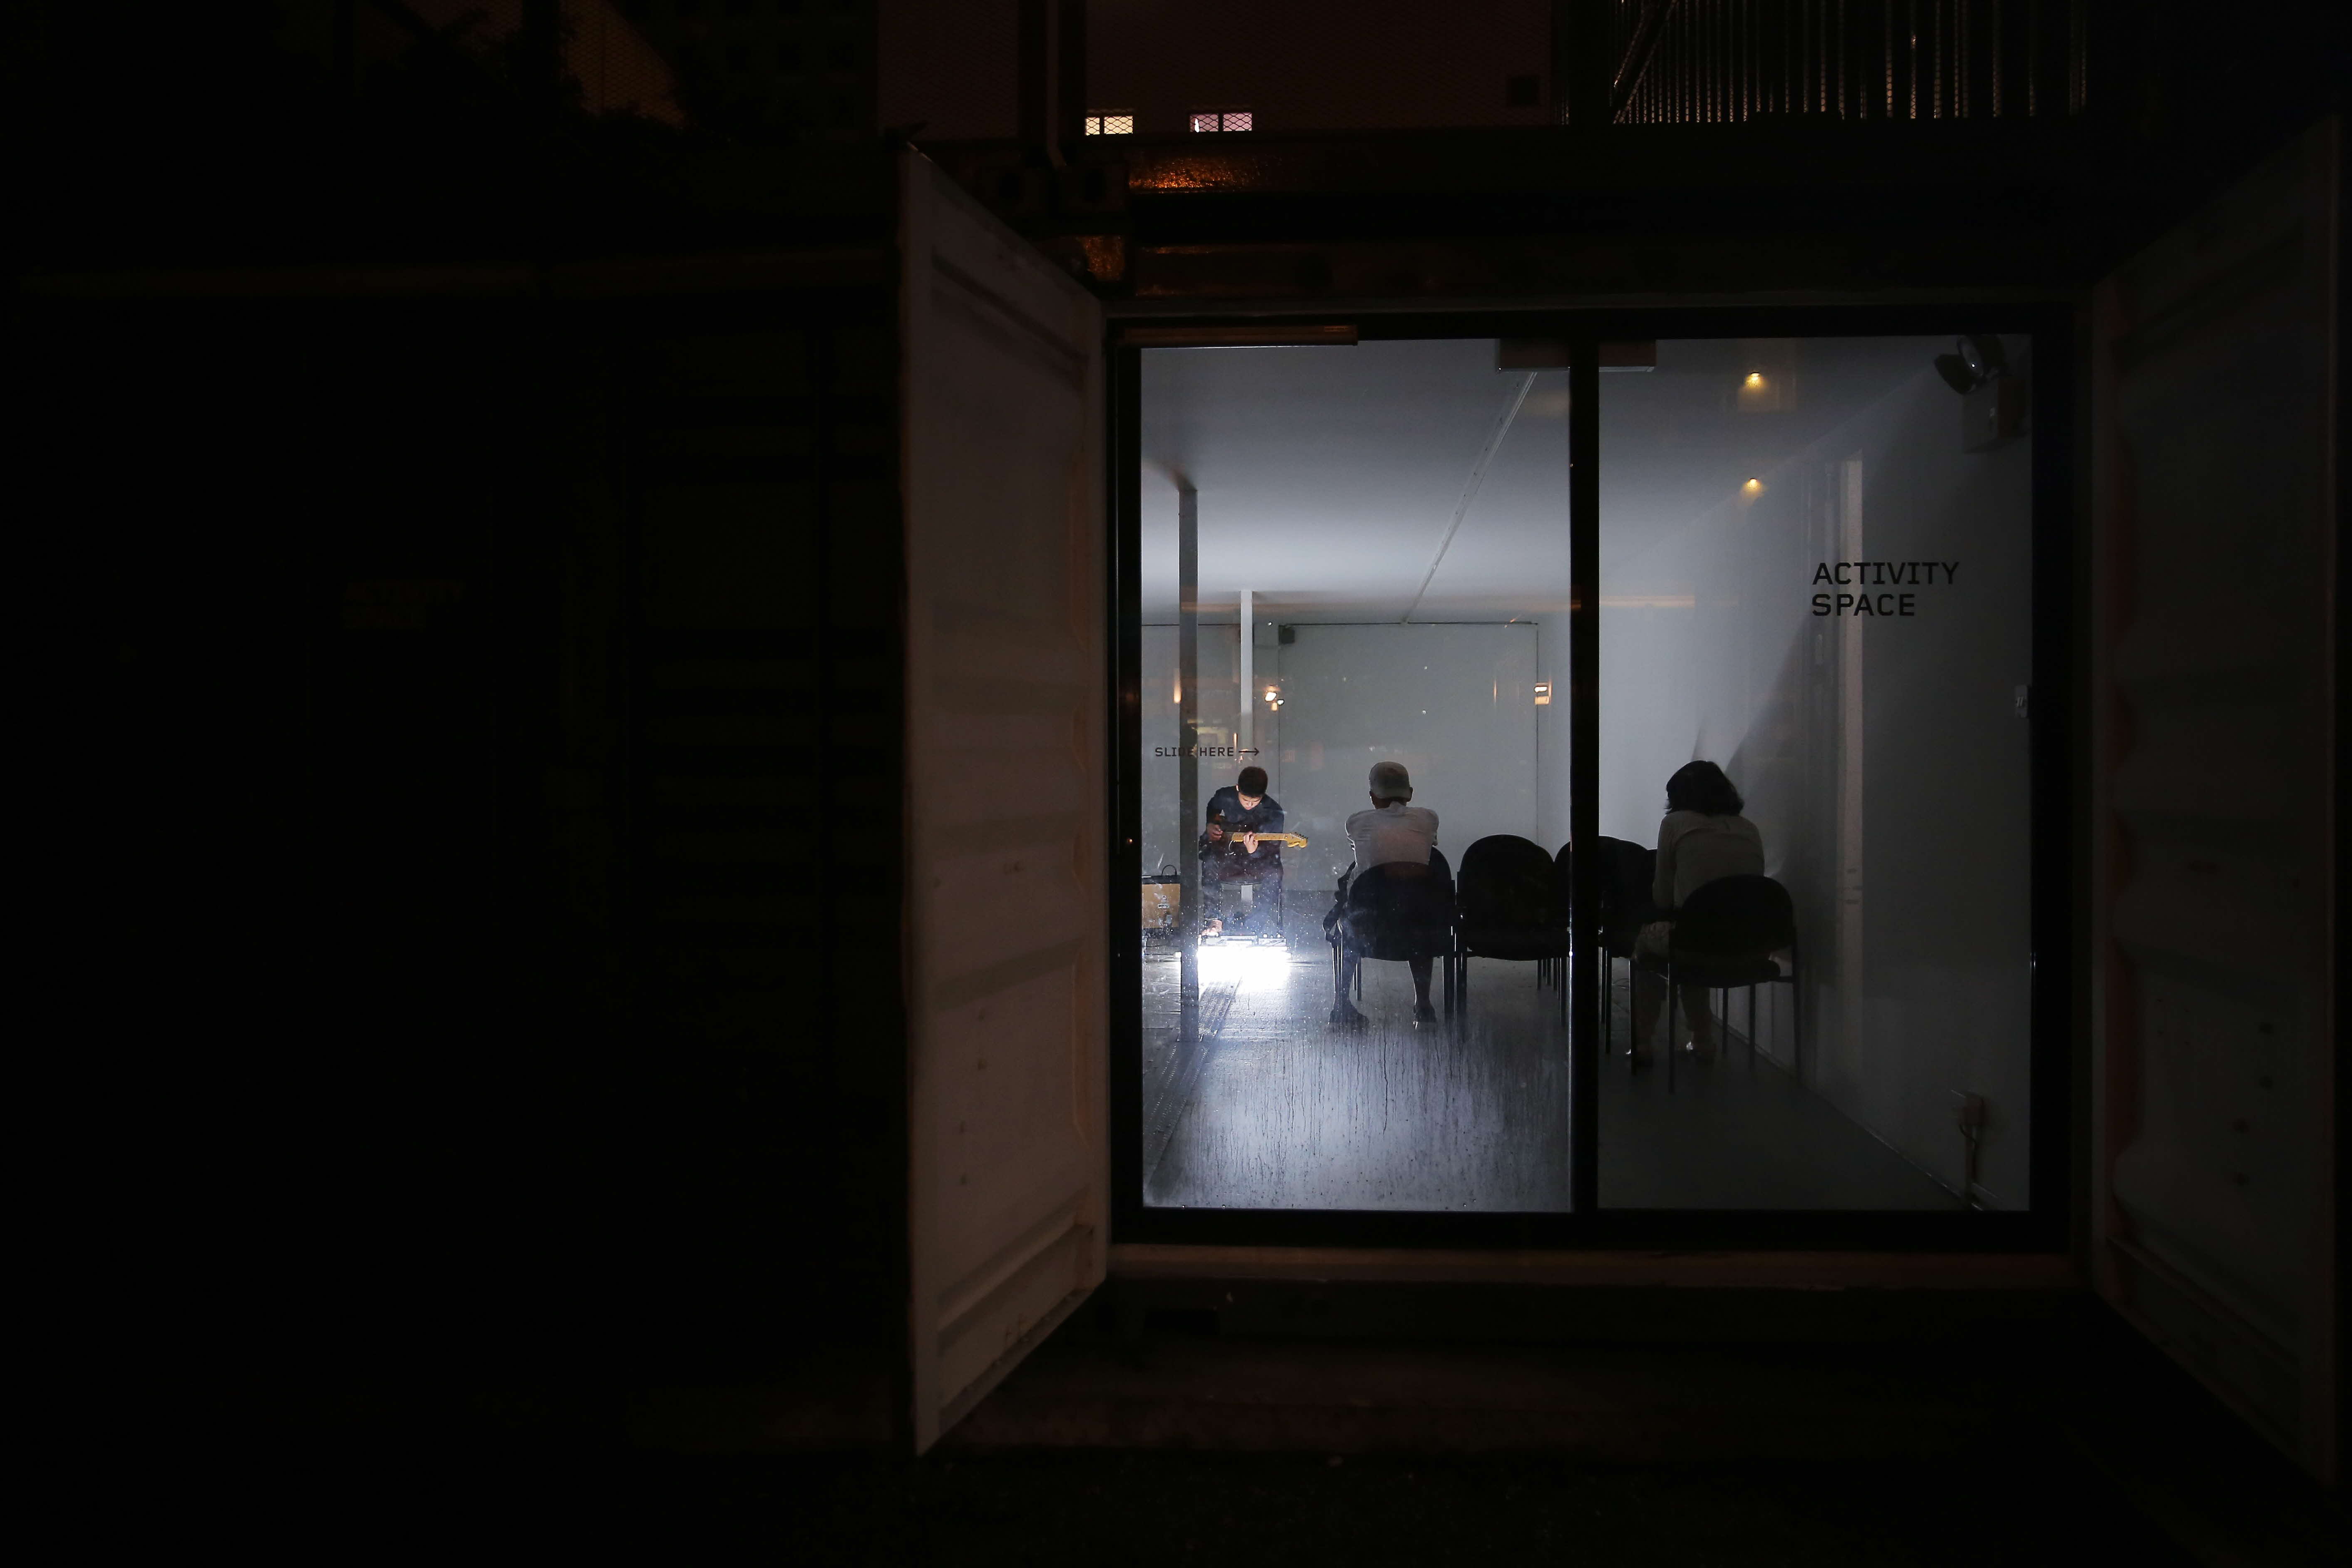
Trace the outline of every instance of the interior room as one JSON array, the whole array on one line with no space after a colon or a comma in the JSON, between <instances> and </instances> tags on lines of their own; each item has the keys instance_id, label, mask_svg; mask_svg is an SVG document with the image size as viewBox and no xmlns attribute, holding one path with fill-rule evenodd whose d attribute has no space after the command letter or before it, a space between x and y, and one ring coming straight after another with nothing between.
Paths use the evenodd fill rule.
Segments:
<instances>
[{"instance_id":1,"label":"interior room","mask_svg":"<svg viewBox=\"0 0 2352 1568\"><path fill-rule=\"evenodd\" d=\"M1139 845L1146 931L1139 1013L1144 1203L1155 1208L1562 1212L1570 1206L1572 960L1603 968L1597 1190L1603 1208L1779 1210L2021 1210L2028 1205L2032 544L2029 339L1941 336L1668 339L1606 346L1600 380L1599 836L1613 922L1516 958L1464 935L1492 865L1551 866L1557 897L1536 921L1568 926L1571 807L1569 373L1544 344L1471 338L1368 341L1345 345L1147 349L1141 355ZM1411 964L1364 957L1345 999L1364 1023L1342 1026L1331 916L1357 858L1348 819L1373 806L1370 769L1402 763L1461 901L1433 982L1436 1017L1419 1016ZM1681 954L1645 915L1705 916L1654 882L1669 778L1695 762L1718 764L1747 832L1787 911L1736 973ZM1234 878L1230 847L1202 837L1211 813L1257 797L1280 809L1279 877ZM1260 796L1220 795L1261 767Z\"/></svg>"}]
</instances>

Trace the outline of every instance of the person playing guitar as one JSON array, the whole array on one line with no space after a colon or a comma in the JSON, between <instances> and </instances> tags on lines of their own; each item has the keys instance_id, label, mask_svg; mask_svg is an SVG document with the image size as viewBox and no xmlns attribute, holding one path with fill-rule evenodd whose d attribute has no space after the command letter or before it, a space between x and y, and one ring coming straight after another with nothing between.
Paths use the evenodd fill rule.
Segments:
<instances>
[{"instance_id":1,"label":"person playing guitar","mask_svg":"<svg viewBox=\"0 0 2352 1568\"><path fill-rule=\"evenodd\" d=\"M1199 844L1203 910L1202 937L1223 937L1229 911L1236 927L1246 926L1262 941L1281 941L1283 930L1283 847L1305 847L1305 839L1286 832L1283 807L1267 794L1267 774L1254 764L1242 770L1235 784L1215 791L1206 807L1206 823ZM1255 889L1246 913L1227 907L1239 901L1228 889L1244 882Z\"/></svg>"}]
</instances>

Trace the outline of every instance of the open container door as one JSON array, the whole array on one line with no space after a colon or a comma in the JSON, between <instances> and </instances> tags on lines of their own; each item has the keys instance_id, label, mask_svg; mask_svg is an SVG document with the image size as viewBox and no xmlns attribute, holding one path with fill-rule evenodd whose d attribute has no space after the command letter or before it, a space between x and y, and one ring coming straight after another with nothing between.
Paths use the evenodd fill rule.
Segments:
<instances>
[{"instance_id":1,"label":"open container door","mask_svg":"<svg viewBox=\"0 0 2352 1568\"><path fill-rule=\"evenodd\" d=\"M2095 659L2096 954L2101 1016L2095 1037L2094 1212L2098 1289L2131 1321L2323 1482L2339 1483L2344 1312L2337 1266L2341 1026L2333 984L2344 933L2331 929L2331 826L2343 820L2332 748L2341 676L2321 651L2338 647L2339 478L2332 447L2338 400L2340 123L2333 116L2284 147L2104 280L2095 294L2096 544L2108 585L2099 608Z\"/></svg>"},{"instance_id":2,"label":"open container door","mask_svg":"<svg viewBox=\"0 0 2352 1568\"><path fill-rule=\"evenodd\" d=\"M914 1447L926 1449L1102 1281L1108 1208L1105 648L1101 311L1094 299L977 205L929 162L910 153L900 163L907 556L908 1006L910 1026L910 1348Z\"/></svg>"}]
</instances>

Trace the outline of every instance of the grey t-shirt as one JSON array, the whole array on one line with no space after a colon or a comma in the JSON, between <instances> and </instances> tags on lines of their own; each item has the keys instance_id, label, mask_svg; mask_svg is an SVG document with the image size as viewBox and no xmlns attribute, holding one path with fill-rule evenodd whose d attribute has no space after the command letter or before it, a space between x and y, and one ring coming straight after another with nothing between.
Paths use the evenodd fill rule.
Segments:
<instances>
[{"instance_id":1,"label":"grey t-shirt","mask_svg":"<svg viewBox=\"0 0 2352 1568\"><path fill-rule=\"evenodd\" d=\"M1653 900L1659 907L1679 909L1693 891L1709 882L1730 875L1763 875L1765 868L1760 832L1742 816L1709 816L1696 811L1679 810L1667 813L1660 826Z\"/></svg>"},{"instance_id":2,"label":"grey t-shirt","mask_svg":"<svg viewBox=\"0 0 2352 1568\"><path fill-rule=\"evenodd\" d=\"M1360 870L1385 863L1429 864L1431 851L1435 846L1440 818L1433 811L1408 805L1395 804L1355 813L1347 820L1346 828Z\"/></svg>"}]
</instances>

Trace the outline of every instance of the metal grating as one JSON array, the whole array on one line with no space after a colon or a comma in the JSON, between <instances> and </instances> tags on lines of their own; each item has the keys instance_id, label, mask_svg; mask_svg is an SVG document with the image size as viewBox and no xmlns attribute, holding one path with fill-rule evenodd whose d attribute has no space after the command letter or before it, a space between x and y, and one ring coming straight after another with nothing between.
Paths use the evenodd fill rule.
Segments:
<instances>
[{"instance_id":1,"label":"metal grating","mask_svg":"<svg viewBox=\"0 0 2352 1568\"><path fill-rule=\"evenodd\" d=\"M1621 125L1722 122L1789 116L1860 120L2056 118L2082 113L2088 88L2087 0L1495 0L1474 18L1399 0L1091 0L1083 11L1084 87L1093 133L1171 138L1247 130L1286 136L1380 130L1527 127L1588 121L1569 100L1588 89L1601 118ZM1022 0L980 0L943 12L913 0L878 0L883 122L923 126L926 141L1009 140L1016 137Z\"/></svg>"},{"instance_id":2,"label":"metal grating","mask_svg":"<svg viewBox=\"0 0 2352 1568\"><path fill-rule=\"evenodd\" d=\"M1801 115L1849 120L1978 119L2064 116L2082 112L2085 92L2084 0L1612 0L1612 117L1618 123L1700 123Z\"/></svg>"}]
</instances>

